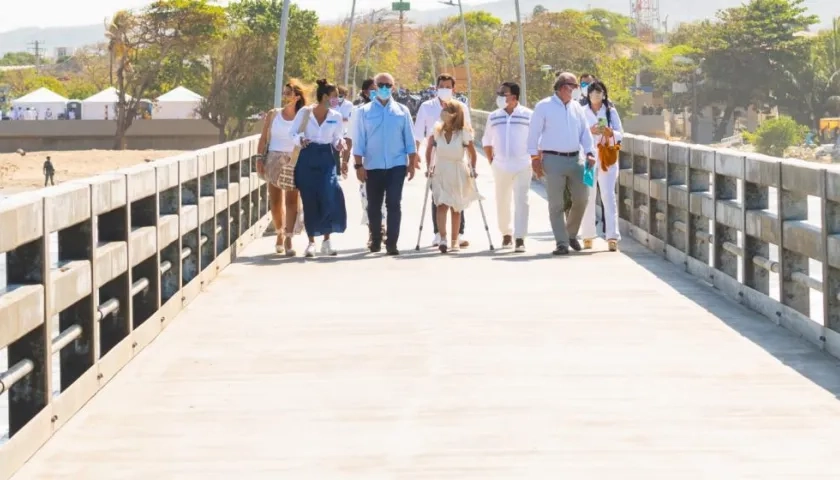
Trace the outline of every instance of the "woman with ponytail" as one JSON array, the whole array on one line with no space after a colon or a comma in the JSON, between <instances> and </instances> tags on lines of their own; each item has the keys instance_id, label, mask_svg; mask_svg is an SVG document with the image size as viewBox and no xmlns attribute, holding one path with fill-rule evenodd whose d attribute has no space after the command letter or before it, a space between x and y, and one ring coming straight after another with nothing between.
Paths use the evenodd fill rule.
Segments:
<instances>
[{"instance_id":1,"label":"woman with ponytail","mask_svg":"<svg viewBox=\"0 0 840 480\"><path fill-rule=\"evenodd\" d=\"M341 114L336 109L339 103L337 87L323 78L317 81L316 102L315 106L302 108L297 114L289 130L296 144L301 148L295 171L295 183L300 192L304 211L304 225L310 241L304 253L306 257L315 257L315 237L322 236L321 254L331 256L338 255L331 243L331 234L344 232L346 228L346 209L344 195L338 181L338 174L334 158L333 149L340 152L345 148L343 119ZM346 162L341 168L346 175Z\"/></svg>"}]
</instances>

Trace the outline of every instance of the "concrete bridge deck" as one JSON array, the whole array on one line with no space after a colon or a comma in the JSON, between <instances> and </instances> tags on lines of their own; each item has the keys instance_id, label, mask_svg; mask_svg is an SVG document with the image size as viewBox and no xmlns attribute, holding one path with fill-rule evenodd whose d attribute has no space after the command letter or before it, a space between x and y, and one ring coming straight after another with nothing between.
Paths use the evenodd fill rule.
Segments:
<instances>
[{"instance_id":1,"label":"concrete bridge deck","mask_svg":"<svg viewBox=\"0 0 840 480\"><path fill-rule=\"evenodd\" d=\"M595 251L555 259L545 200L533 190L529 253L488 252L477 205L467 213L470 249L445 257L430 249L413 253L425 179L417 178L406 187L400 258L367 255L355 180L344 182L351 228L336 238L339 258L285 259L272 254L273 238L258 238L148 346L51 438L12 478L39 479L371 479L712 478L840 478L840 366L837 360L752 311L729 300L706 284L628 238L617 255L596 244ZM489 171L483 168L479 181L494 238L498 242Z\"/></svg>"}]
</instances>

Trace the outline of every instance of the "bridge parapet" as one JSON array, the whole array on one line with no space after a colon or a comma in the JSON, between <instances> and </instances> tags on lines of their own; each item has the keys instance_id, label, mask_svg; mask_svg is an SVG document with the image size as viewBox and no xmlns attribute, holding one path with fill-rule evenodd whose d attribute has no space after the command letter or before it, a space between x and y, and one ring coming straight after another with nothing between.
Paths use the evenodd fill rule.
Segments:
<instances>
[{"instance_id":1,"label":"bridge parapet","mask_svg":"<svg viewBox=\"0 0 840 480\"><path fill-rule=\"evenodd\" d=\"M727 295L797 333L836 357L840 357L840 195L840 171L815 163L667 141L625 134L621 152L618 191L619 212L623 229L647 247L713 285ZM812 311L812 296L822 298L821 314ZM821 276L810 270L815 261L821 263ZM809 195L818 204L818 208L809 208Z\"/></svg>"},{"instance_id":2,"label":"bridge parapet","mask_svg":"<svg viewBox=\"0 0 840 480\"><path fill-rule=\"evenodd\" d=\"M716 287L728 296L798 334L840 359L840 170L823 164L683 143L626 134L622 145L617 193L619 214L622 230L655 252ZM477 139L482 135L488 112L472 110L472 119Z\"/></svg>"},{"instance_id":3,"label":"bridge parapet","mask_svg":"<svg viewBox=\"0 0 840 480\"><path fill-rule=\"evenodd\" d=\"M112 377L159 334L184 307L268 225L268 186L257 177L254 159L258 137L253 137L25 194L15 195L0 204L0 253L6 253L6 287L0 290L0 348L8 348L8 370L0 372L0 394L8 394L9 441L0 447L0 479L8 478ZM58 377L59 391L53 391L53 378ZM53 367L53 356L59 356L57 372Z\"/></svg>"}]
</instances>

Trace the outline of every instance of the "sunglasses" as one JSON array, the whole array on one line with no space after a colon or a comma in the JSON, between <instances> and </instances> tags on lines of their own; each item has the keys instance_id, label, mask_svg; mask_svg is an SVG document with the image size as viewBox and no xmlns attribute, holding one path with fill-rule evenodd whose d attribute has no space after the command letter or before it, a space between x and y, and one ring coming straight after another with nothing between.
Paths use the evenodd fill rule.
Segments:
<instances>
[{"instance_id":1,"label":"sunglasses","mask_svg":"<svg viewBox=\"0 0 840 480\"><path fill-rule=\"evenodd\" d=\"M377 87L380 88L391 88L394 86L390 83L377 83Z\"/></svg>"}]
</instances>

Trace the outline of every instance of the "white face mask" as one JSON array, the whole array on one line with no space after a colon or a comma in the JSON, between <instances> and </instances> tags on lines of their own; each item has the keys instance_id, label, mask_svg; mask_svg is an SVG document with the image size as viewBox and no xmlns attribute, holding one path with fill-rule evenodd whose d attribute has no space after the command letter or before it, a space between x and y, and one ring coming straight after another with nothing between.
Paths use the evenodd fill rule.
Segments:
<instances>
[{"instance_id":1,"label":"white face mask","mask_svg":"<svg viewBox=\"0 0 840 480\"><path fill-rule=\"evenodd\" d=\"M578 99L579 101L582 96L581 89L579 88L577 88L572 91L572 99L577 101Z\"/></svg>"},{"instance_id":2,"label":"white face mask","mask_svg":"<svg viewBox=\"0 0 840 480\"><path fill-rule=\"evenodd\" d=\"M504 96L497 96L496 104L498 108L502 109L506 108L507 104L507 98Z\"/></svg>"},{"instance_id":3,"label":"white face mask","mask_svg":"<svg viewBox=\"0 0 840 480\"><path fill-rule=\"evenodd\" d=\"M598 91L593 91L593 92L589 94L590 101L599 102L603 101L603 93Z\"/></svg>"},{"instance_id":4,"label":"white face mask","mask_svg":"<svg viewBox=\"0 0 840 480\"><path fill-rule=\"evenodd\" d=\"M452 89L444 88L439 88L437 91L437 96L440 100L447 101L451 99L452 97Z\"/></svg>"}]
</instances>

